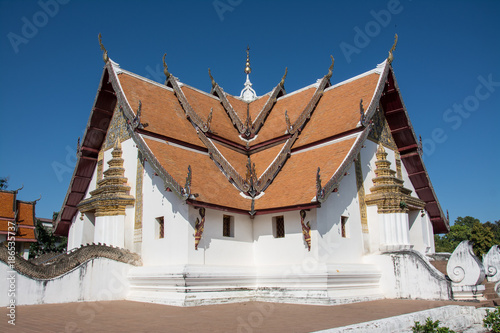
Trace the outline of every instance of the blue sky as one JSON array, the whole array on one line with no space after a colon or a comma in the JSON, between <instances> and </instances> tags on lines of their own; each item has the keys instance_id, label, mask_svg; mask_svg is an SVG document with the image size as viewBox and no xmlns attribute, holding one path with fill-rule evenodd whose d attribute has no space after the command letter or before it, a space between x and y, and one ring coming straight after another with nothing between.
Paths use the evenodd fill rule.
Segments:
<instances>
[{"instance_id":1,"label":"blue sky","mask_svg":"<svg viewBox=\"0 0 500 333\"><path fill-rule=\"evenodd\" d=\"M166 52L169 70L183 82L206 91L210 91L209 66L215 79L228 93L239 94L245 80L244 67L246 45L251 46L252 84L258 95L266 94L278 83L286 66L288 70L285 88L290 92L315 82L327 72L331 54L336 58L332 84L372 69L386 58L396 32L399 36L393 67L415 131L424 139L424 159L437 195L444 210L449 209L451 220L468 215L479 218L482 222L500 220L500 184L498 172L500 163L500 37L500 1L429 1L405 0L348 2L344 1L260 1L240 0L178 1L90 1L67 0L13 1L0 0L0 108L2 122L0 177L8 176L10 190L25 186L17 198L30 201L42 196L36 207L37 217L51 217L53 211L60 210L74 168L77 139L83 134L99 84L103 63L97 37L100 32L110 57L123 68L158 81L164 81L161 64L162 55Z\"/></svg>"}]
</instances>

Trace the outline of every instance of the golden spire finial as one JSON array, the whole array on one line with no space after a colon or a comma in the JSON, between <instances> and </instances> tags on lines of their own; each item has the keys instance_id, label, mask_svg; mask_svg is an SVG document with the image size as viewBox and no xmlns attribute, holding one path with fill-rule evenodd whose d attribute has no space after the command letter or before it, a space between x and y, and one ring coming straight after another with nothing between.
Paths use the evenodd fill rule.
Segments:
<instances>
[{"instance_id":1,"label":"golden spire finial","mask_svg":"<svg viewBox=\"0 0 500 333\"><path fill-rule=\"evenodd\" d=\"M102 39L101 34L101 33L98 34L98 38L101 50L104 52L103 55L103 59L106 64L109 60L108 53L106 49L102 43Z\"/></svg>"},{"instance_id":2,"label":"golden spire finial","mask_svg":"<svg viewBox=\"0 0 500 333\"><path fill-rule=\"evenodd\" d=\"M246 74L250 74L251 72L250 62L249 55L249 50L250 50L249 46L247 46L247 50L246 51L247 55L245 71Z\"/></svg>"},{"instance_id":3,"label":"golden spire finial","mask_svg":"<svg viewBox=\"0 0 500 333\"><path fill-rule=\"evenodd\" d=\"M395 50L397 43L398 39L398 35L396 34L395 33L394 42L394 43L392 47L389 52L388 58L387 59L389 63L390 64L391 64L394 58L393 53Z\"/></svg>"}]
</instances>

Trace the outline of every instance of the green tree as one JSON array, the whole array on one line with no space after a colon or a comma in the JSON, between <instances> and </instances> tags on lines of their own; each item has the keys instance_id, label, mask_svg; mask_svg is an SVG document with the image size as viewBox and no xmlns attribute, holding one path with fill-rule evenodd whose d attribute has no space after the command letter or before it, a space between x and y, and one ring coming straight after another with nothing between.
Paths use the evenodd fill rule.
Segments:
<instances>
[{"instance_id":1,"label":"green tree","mask_svg":"<svg viewBox=\"0 0 500 333\"><path fill-rule=\"evenodd\" d=\"M2 177L4 178L0 178L0 190L4 190L8 188L8 183L9 177Z\"/></svg>"},{"instance_id":2,"label":"green tree","mask_svg":"<svg viewBox=\"0 0 500 333\"><path fill-rule=\"evenodd\" d=\"M66 249L67 241L67 237L58 236L54 235L52 231L47 230L43 225L37 218L36 227L37 242L31 244L30 249L30 258L36 257L42 254L53 252L64 252Z\"/></svg>"},{"instance_id":3,"label":"green tree","mask_svg":"<svg viewBox=\"0 0 500 333\"><path fill-rule=\"evenodd\" d=\"M479 222L475 222L472 228L470 240L474 242L474 252L480 259L484 253L485 255L494 244L493 239L494 239L494 235L490 228Z\"/></svg>"},{"instance_id":4,"label":"green tree","mask_svg":"<svg viewBox=\"0 0 500 333\"><path fill-rule=\"evenodd\" d=\"M493 223L489 222L484 223L484 225L490 228L494 235L494 244L496 244L500 245L500 220L498 220Z\"/></svg>"},{"instance_id":5,"label":"green tree","mask_svg":"<svg viewBox=\"0 0 500 333\"><path fill-rule=\"evenodd\" d=\"M481 255L487 252L494 244L500 244L500 221L496 221L494 224L489 222L482 224L479 219L469 216L456 218L454 225L450 227L450 232L442 236L438 235L435 235L435 242L436 252L453 252L460 242L466 240L470 240L474 242L474 251L477 256L481 257Z\"/></svg>"}]
</instances>

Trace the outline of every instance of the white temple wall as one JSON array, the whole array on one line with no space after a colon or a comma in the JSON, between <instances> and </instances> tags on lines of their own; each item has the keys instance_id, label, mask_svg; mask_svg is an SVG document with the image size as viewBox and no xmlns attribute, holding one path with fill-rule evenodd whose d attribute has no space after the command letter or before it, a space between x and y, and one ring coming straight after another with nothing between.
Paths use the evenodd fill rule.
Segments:
<instances>
[{"instance_id":1,"label":"white temple wall","mask_svg":"<svg viewBox=\"0 0 500 333\"><path fill-rule=\"evenodd\" d=\"M53 303L82 302L79 308L85 309L85 301L98 301L121 300L125 299L129 289L129 283L126 277L129 269L133 266L105 258L97 258L85 262L81 265L67 273L52 279L45 280L33 279L19 273L15 272L16 296L15 294L16 305L44 304ZM9 301L8 295L9 283L8 278L12 277L13 272L4 262L0 261L0 302L0 306L7 306Z\"/></svg>"},{"instance_id":2,"label":"white temple wall","mask_svg":"<svg viewBox=\"0 0 500 333\"><path fill-rule=\"evenodd\" d=\"M145 172L143 180L143 202L142 233L142 259L145 266L188 264L188 239L194 238L189 231L188 212L188 205L181 200L174 192L166 192L163 180L158 176L154 176L155 173L148 162L145 162ZM157 218L163 217L164 223L164 238L159 238L158 222Z\"/></svg>"},{"instance_id":3,"label":"white temple wall","mask_svg":"<svg viewBox=\"0 0 500 333\"><path fill-rule=\"evenodd\" d=\"M319 241L321 244L319 252L319 256L322 262L331 263L359 263L363 254L363 240L360 211L356 184L355 167L354 163L342 180L338 188L338 192L331 193L327 200L317 210L317 214ZM345 227L345 238L342 234L342 220L346 220Z\"/></svg>"},{"instance_id":4,"label":"white temple wall","mask_svg":"<svg viewBox=\"0 0 500 333\"><path fill-rule=\"evenodd\" d=\"M428 253L430 249L429 242L427 221L422 217L420 211L410 211L408 215L409 215L409 223L410 231L409 229L410 237L410 244L414 245L413 249L420 252L424 254Z\"/></svg>"},{"instance_id":5,"label":"white temple wall","mask_svg":"<svg viewBox=\"0 0 500 333\"><path fill-rule=\"evenodd\" d=\"M310 221L312 238L311 245L311 251L308 251L307 244L303 237L299 211L282 212L274 214L256 215L253 221L253 229L254 249L255 263L257 266L301 264L306 258L317 257L318 245L316 216L315 208L306 212L305 222ZM276 239L273 230L273 218L277 216L283 216L284 220L285 237Z\"/></svg>"},{"instance_id":6,"label":"white temple wall","mask_svg":"<svg viewBox=\"0 0 500 333\"><path fill-rule=\"evenodd\" d=\"M368 223L369 233L370 253L380 253L380 249L382 233L383 231L381 226L378 220L378 210L376 205L367 206L367 217Z\"/></svg>"},{"instance_id":7,"label":"white temple wall","mask_svg":"<svg viewBox=\"0 0 500 333\"><path fill-rule=\"evenodd\" d=\"M196 218L201 219L199 215L199 210L190 205L189 237L190 235L189 248L189 264L250 266L254 264L253 251L252 222L249 216L210 209L205 210L205 217L204 232L196 251L195 246L194 238ZM233 237L223 237L223 215L232 216Z\"/></svg>"},{"instance_id":8,"label":"white temple wall","mask_svg":"<svg viewBox=\"0 0 500 333\"><path fill-rule=\"evenodd\" d=\"M80 247L82 245L89 244L94 242L95 218L93 213L87 213L83 215L83 221L80 212L73 217L72 223L70 227L68 235L67 250L69 250Z\"/></svg>"}]
</instances>

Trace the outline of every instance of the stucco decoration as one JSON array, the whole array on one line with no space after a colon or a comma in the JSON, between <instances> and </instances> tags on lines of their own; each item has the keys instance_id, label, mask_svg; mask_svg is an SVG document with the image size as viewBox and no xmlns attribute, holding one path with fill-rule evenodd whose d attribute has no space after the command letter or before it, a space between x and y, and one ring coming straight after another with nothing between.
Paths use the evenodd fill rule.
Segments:
<instances>
[{"instance_id":1,"label":"stucco decoration","mask_svg":"<svg viewBox=\"0 0 500 333\"><path fill-rule=\"evenodd\" d=\"M305 210L301 210L300 213L302 230L305 242L306 242L308 247L308 251L310 251L311 247L311 228L310 223L309 221L305 223L304 222L306 216L306 212Z\"/></svg>"},{"instance_id":2,"label":"stucco decoration","mask_svg":"<svg viewBox=\"0 0 500 333\"><path fill-rule=\"evenodd\" d=\"M488 282L495 282L500 281L500 247L497 245L493 245L490 249L487 254L483 255L483 263Z\"/></svg>"},{"instance_id":3,"label":"stucco decoration","mask_svg":"<svg viewBox=\"0 0 500 333\"><path fill-rule=\"evenodd\" d=\"M474 255L471 241L466 240L461 242L456 248L448 260L447 269L447 274L452 281L454 285L461 286L475 286L481 284L485 277L485 271L483 266L479 259Z\"/></svg>"},{"instance_id":4,"label":"stucco decoration","mask_svg":"<svg viewBox=\"0 0 500 333\"><path fill-rule=\"evenodd\" d=\"M91 197L83 200L77 206L81 213L90 212L95 212L95 217L104 216L108 216L125 215L125 210L127 206L133 206L135 202L133 196L129 194L131 188L127 184L128 180L124 175L125 170L123 164L122 151L120 141L116 137L115 145L112 154L112 159L108 161L109 167L104 173L104 179L98 181L96 189L90 192Z\"/></svg>"},{"instance_id":5,"label":"stucco decoration","mask_svg":"<svg viewBox=\"0 0 500 333\"><path fill-rule=\"evenodd\" d=\"M201 218L201 222L197 217L196 221L195 228L195 250L197 250L200 241L204 230L205 216L205 208L201 208L200 207L199 212Z\"/></svg>"}]
</instances>

